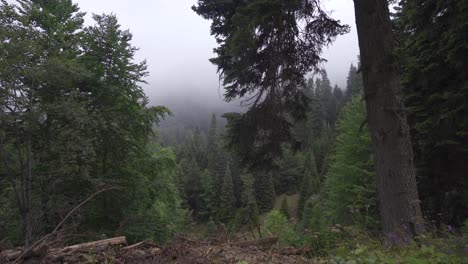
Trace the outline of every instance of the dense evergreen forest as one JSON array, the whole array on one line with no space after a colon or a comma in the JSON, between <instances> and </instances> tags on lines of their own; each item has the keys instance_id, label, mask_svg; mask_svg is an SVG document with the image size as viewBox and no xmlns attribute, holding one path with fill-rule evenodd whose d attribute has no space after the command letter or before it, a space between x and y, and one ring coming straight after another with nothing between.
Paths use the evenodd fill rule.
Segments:
<instances>
[{"instance_id":1,"label":"dense evergreen forest","mask_svg":"<svg viewBox=\"0 0 468 264\"><path fill-rule=\"evenodd\" d=\"M199 0L192 10L211 22L211 32L218 42L212 63L217 66L227 105L209 108L202 102L172 102L165 106L152 106L142 87L148 74L146 61L137 61L130 30L122 29L115 14L93 14L93 25L85 26L83 12L70 0L1 0L0 5L0 242L27 246L52 233L68 243L125 235L130 241L150 240L163 244L181 236L194 236L201 240L219 236L220 228L231 238L256 239L273 236L280 238L277 245L307 249L303 255L332 263L462 263L468 259L468 18L468 1L414 0L392 1L396 10L390 14L388 0L354 0L360 50L359 64L342 65L349 69L346 87L335 86L323 67L322 50L340 35L348 33L350 27L330 17L319 0L284 1L270 0L230 1ZM90 197L89 201L75 211L77 205Z\"/></svg>"}]
</instances>

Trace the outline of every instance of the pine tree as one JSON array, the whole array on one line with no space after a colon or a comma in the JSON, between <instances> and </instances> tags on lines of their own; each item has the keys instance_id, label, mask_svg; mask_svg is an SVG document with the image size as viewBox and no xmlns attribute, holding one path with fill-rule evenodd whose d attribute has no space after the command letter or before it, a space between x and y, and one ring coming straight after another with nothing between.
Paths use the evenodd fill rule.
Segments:
<instances>
[{"instance_id":1,"label":"pine tree","mask_svg":"<svg viewBox=\"0 0 468 264\"><path fill-rule=\"evenodd\" d=\"M205 193L202 185L207 183L202 181L203 173L200 168L194 157L182 159L177 166L177 170L178 178L182 178L182 197L184 197L187 204L188 208L194 212L194 216L197 220L204 217L204 215L206 208L205 202L203 198Z\"/></svg>"},{"instance_id":2,"label":"pine tree","mask_svg":"<svg viewBox=\"0 0 468 264\"><path fill-rule=\"evenodd\" d=\"M216 171L217 169L217 163L219 152L220 152L218 138L217 123L216 116L213 112L211 122L208 133L207 138L206 154L207 158L207 168L212 172Z\"/></svg>"},{"instance_id":3,"label":"pine tree","mask_svg":"<svg viewBox=\"0 0 468 264\"><path fill-rule=\"evenodd\" d=\"M254 193L254 179L252 175L248 174L242 174L241 178L243 186L242 199L242 207L237 210L235 218L233 222L233 227L241 231L249 231L254 234L253 230L256 228L259 222L259 210L256 201Z\"/></svg>"},{"instance_id":4,"label":"pine tree","mask_svg":"<svg viewBox=\"0 0 468 264\"><path fill-rule=\"evenodd\" d=\"M198 214L202 219L206 221L216 214L216 211L218 207L216 195L217 191L215 187L214 181L213 177L207 168L202 172L201 179L201 185L202 187L200 195L201 202L200 205L200 209Z\"/></svg>"},{"instance_id":5,"label":"pine tree","mask_svg":"<svg viewBox=\"0 0 468 264\"><path fill-rule=\"evenodd\" d=\"M468 11L468 1L417 0L413 1L400 1L400 8L397 18L402 66L404 95L409 118L418 177L418 186L423 208L427 218L441 223L461 226L468 210L468 180L466 176L468 169L468 153L467 149L468 135L468 105L465 100L468 96L467 74L468 62L468 51L466 34L467 30L466 15Z\"/></svg>"},{"instance_id":6,"label":"pine tree","mask_svg":"<svg viewBox=\"0 0 468 264\"><path fill-rule=\"evenodd\" d=\"M335 122L338 117L341 110L344 104L344 94L340 87L337 86L339 85L335 85L333 89L333 97L336 103L336 109L335 118Z\"/></svg>"},{"instance_id":7,"label":"pine tree","mask_svg":"<svg viewBox=\"0 0 468 264\"><path fill-rule=\"evenodd\" d=\"M220 200L219 219L224 222L231 220L234 215L235 209L235 199L231 171L228 163L224 175L223 182L221 190Z\"/></svg>"},{"instance_id":8,"label":"pine tree","mask_svg":"<svg viewBox=\"0 0 468 264\"><path fill-rule=\"evenodd\" d=\"M362 95L363 89L363 85L362 74L358 73L358 69L360 66L360 62L359 60L358 66L359 67L357 67L352 64L351 63L347 78L347 84L345 94L345 101L347 102L351 101L352 97ZM358 58L360 61L359 57Z\"/></svg>"},{"instance_id":9,"label":"pine tree","mask_svg":"<svg viewBox=\"0 0 468 264\"><path fill-rule=\"evenodd\" d=\"M206 156L207 164L207 168L211 174L213 178L213 183L218 191L217 192L218 195L221 195L220 191L222 190L225 172L227 164L228 158L227 153L221 149L220 144L221 144L219 135L218 131L216 115L212 114L211 121L207 137L206 148L205 152Z\"/></svg>"},{"instance_id":10,"label":"pine tree","mask_svg":"<svg viewBox=\"0 0 468 264\"><path fill-rule=\"evenodd\" d=\"M189 156L194 158L197 163L201 168L205 168L207 163L207 158L206 151L204 147L204 140L205 134L201 131L200 131L199 127L196 127L195 130L189 139L189 146L188 151L190 152Z\"/></svg>"},{"instance_id":11,"label":"pine tree","mask_svg":"<svg viewBox=\"0 0 468 264\"><path fill-rule=\"evenodd\" d=\"M153 128L168 111L165 107L148 107L148 100L140 86L146 73L145 63L134 63L135 48L130 45L131 33L120 29L115 16L94 16L98 24L82 30L84 13L79 12L78 6L70 1L37 1L21 0L14 6L4 1L0 1L0 153L2 162L0 173L5 174L13 190L18 191L18 215L15 219L21 219L22 237L26 245L36 238L50 232L71 208L102 186L115 185L122 187L122 191L102 194L87 205L91 208L74 217L77 232L98 232L113 233L129 214L136 219L146 219L139 224L129 219L132 230L122 226L119 232L126 232L130 237L159 238L168 238L183 217L178 206L179 202L172 178L175 172L175 158L171 151L150 144Z\"/></svg>"},{"instance_id":12,"label":"pine tree","mask_svg":"<svg viewBox=\"0 0 468 264\"><path fill-rule=\"evenodd\" d=\"M302 178L300 197L298 208L298 214L300 217L304 207L305 203L309 198L311 196L319 192L320 184L320 180L315 163L315 158L312 151L309 151L306 155L304 169L303 180Z\"/></svg>"},{"instance_id":13,"label":"pine tree","mask_svg":"<svg viewBox=\"0 0 468 264\"><path fill-rule=\"evenodd\" d=\"M378 221L377 205L375 184L371 151L371 144L369 132L367 127L361 127L362 122L365 120L365 107L360 97L355 97L352 101L347 104L337 125L337 141L334 154L332 156L330 169L326 176L325 187L326 201L325 203L327 208L325 213L328 224L358 225L367 228L376 228Z\"/></svg>"},{"instance_id":14,"label":"pine tree","mask_svg":"<svg viewBox=\"0 0 468 264\"><path fill-rule=\"evenodd\" d=\"M278 194L282 194L284 193L289 194L293 194L299 191L298 185L299 186L302 177L303 171L303 162L300 155L289 150L285 148L284 152L283 157L276 162L275 163L278 169L271 174L274 176L275 189Z\"/></svg>"},{"instance_id":15,"label":"pine tree","mask_svg":"<svg viewBox=\"0 0 468 264\"><path fill-rule=\"evenodd\" d=\"M199 0L193 9L198 15L213 21L211 29L219 45L215 50L216 57L210 60L218 66L218 70L222 74L226 100L231 100L251 94L251 107L244 113L230 116L229 121L233 122L227 134L232 149L238 152L245 162L265 167L271 164L276 156L281 155L282 150L280 142L292 141L290 118L304 119L307 106L307 100L303 92L305 84L304 76L313 70L317 70L321 60L319 56L322 47L328 44L338 35L347 32L348 28L330 17L324 12L318 2L312 1L305 3L298 1L255 0L246 2L238 1L226 3L222 1ZM303 24L307 30L303 31L298 26Z\"/></svg>"},{"instance_id":16,"label":"pine tree","mask_svg":"<svg viewBox=\"0 0 468 264\"><path fill-rule=\"evenodd\" d=\"M317 231L324 226L322 225L323 219L323 212L324 212L322 204L322 199L321 195L317 194L318 195L313 195L306 200L303 211L301 217L301 221L298 226L298 229L301 231L311 228Z\"/></svg>"},{"instance_id":17,"label":"pine tree","mask_svg":"<svg viewBox=\"0 0 468 264\"><path fill-rule=\"evenodd\" d=\"M238 159L234 157L231 156L229 160L232 176L233 186L234 184L234 194L236 201L236 207L241 207L242 205L242 193L243 185L242 181L241 176L243 169L239 163Z\"/></svg>"},{"instance_id":18,"label":"pine tree","mask_svg":"<svg viewBox=\"0 0 468 264\"><path fill-rule=\"evenodd\" d=\"M413 151L405 109L401 95L401 72L398 68L395 46L395 41L393 25L390 18L388 0L354 0L356 23L360 49L364 88L364 97L366 101L367 120L373 144L376 178L379 200L379 209L381 216L383 230L385 233L392 232L404 225L412 237L424 231L424 226L417 188L416 175L413 159Z\"/></svg>"},{"instance_id":19,"label":"pine tree","mask_svg":"<svg viewBox=\"0 0 468 264\"><path fill-rule=\"evenodd\" d=\"M271 173L261 171L257 171L256 174L254 185L256 199L260 212L265 212L270 210L273 208L276 196L275 192L274 185Z\"/></svg>"},{"instance_id":20,"label":"pine tree","mask_svg":"<svg viewBox=\"0 0 468 264\"><path fill-rule=\"evenodd\" d=\"M323 127L323 128L318 135L314 140L312 149L314 154L316 163L317 171L322 178L327 172L328 170L328 162L329 156L334 146L335 142L334 129L330 127Z\"/></svg>"},{"instance_id":21,"label":"pine tree","mask_svg":"<svg viewBox=\"0 0 468 264\"><path fill-rule=\"evenodd\" d=\"M306 131L313 137L306 142L310 146L315 139L323 128L324 127L324 123L323 102L322 102L318 92L321 88L322 83L320 79L317 79L314 87L312 78L310 78L309 81L310 86L308 86L308 90L307 95L310 101L309 106L309 110L307 114L307 119L308 127L309 131Z\"/></svg>"}]
</instances>

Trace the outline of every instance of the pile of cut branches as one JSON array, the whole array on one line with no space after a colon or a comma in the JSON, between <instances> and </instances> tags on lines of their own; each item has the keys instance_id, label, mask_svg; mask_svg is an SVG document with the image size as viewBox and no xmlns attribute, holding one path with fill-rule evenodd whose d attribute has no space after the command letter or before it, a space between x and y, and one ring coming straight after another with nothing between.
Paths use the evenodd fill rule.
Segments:
<instances>
[{"instance_id":1,"label":"pile of cut branches","mask_svg":"<svg viewBox=\"0 0 468 264\"><path fill-rule=\"evenodd\" d=\"M21 249L6 249L0 252L0 263L30 264L37 263L65 263L69 264L80 263L128 263L132 264L159 263L236 263L243 261L250 263L312 263L301 255L307 252L303 249L280 249L275 246L279 238L275 237L249 241L207 241L193 240L181 237L164 246L160 246L149 241L144 241L128 246L126 237L117 237L58 248L50 248L43 243L33 248Z\"/></svg>"}]
</instances>

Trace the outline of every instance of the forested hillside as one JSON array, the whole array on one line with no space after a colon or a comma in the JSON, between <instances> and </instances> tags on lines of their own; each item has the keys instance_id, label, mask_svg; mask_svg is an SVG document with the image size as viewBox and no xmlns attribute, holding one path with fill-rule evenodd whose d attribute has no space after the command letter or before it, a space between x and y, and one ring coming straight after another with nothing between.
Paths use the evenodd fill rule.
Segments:
<instances>
[{"instance_id":1,"label":"forested hillside","mask_svg":"<svg viewBox=\"0 0 468 264\"><path fill-rule=\"evenodd\" d=\"M44 263L260 263L465 263L468 259L468 68L468 1L418 0L414 1L354 0L360 53L356 65L342 64L348 71L346 87L340 87L328 77L321 51L351 29L330 15L326 1L265 0L233 1L198 0L192 8L197 15L209 21L217 45L210 60L218 69L223 102L200 101L196 98L167 98L162 106L152 106L142 87L150 74L146 60L139 61L130 30L121 27L116 14L92 14L93 22L85 24L85 13L71 0L1 0L0 5L0 263L37 261ZM79 256L77 248L63 246L89 241L105 242L108 237L113 242ZM140 242L128 247L115 245L128 242Z\"/></svg>"}]
</instances>

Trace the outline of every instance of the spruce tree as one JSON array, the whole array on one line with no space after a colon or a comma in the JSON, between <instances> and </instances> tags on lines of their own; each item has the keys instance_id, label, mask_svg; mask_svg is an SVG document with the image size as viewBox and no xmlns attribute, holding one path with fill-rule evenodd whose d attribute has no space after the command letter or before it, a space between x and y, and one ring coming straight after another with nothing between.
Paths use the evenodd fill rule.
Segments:
<instances>
[{"instance_id":1,"label":"spruce tree","mask_svg":"<svg viewBox=\"0 0 468 264\"><path fill-rule=\"evenodd\" d=\"M369 132L367 126L361 127L361 125L365 119L365 107L360 97L355 97L344 109L341 117L337 125L337 141L334 153L332 156L330 168L327 174L325 182L325 188L326 200L325 204L327 208L325 213L328 224L358 225L367 228L376 228L378 223L377 202L371 150L371 144Z\"/></svg>"},{"instance_id":2,"label":"spruce tree","mask_svg":"<svg viewBox=\"0 0 468 264\"><path fill-rule=\"evenodd\" d=\"M235 210L235 206L236 200L235 200L233 184L231 172L229 164L227 164L224 175L223 182L221 190L219 208L219 219L224 222L231 220L234 215Z\"/></svg>"},{"instance_id":3,"label":"spruce tree","mask_svg":"<svg viewBox=\"0 0 468 264\"><path fill-rule=\"evenodd\" d=\"M344 94L340 87L337 86L339 85L335 85L333 89L333 97L336 104L335 107L336 110L335 115L335 123L338 118L340 112L344 104Z\"/></svg>"},{"instance_id":4,"label":"spruce tree","mask_svg":"<svg viewBox=\"0 0 468 264\"><path fill-rule=\"evenodd\" d=\"M298 154L285 148L283 157L274 163L276 164L278 169L271 174L274 176L275 189L278 194L282 194L284 193L289 194L293 194L299 192L299 185L302 177L303 171L303 163L301 155Z\"/></svg>"},{"instance_id":5,"label":"spruce tree","mask_svg":"<svg viewBox=\"0 0 468 264\"><path fill-rule=\"evenodd\" d=\"M312 78L310 78L308 84L309 82L307 93L308 98L310 101L309 106L309 110L307 113L307 126L305 127L309 130L305 132L310 135L310 138L306 141L306 145L304 145L304 148L311 147L314 141L318 136L324 125L323 102L321 102L321 98L319 97L318 88L317 87L321 86L321 81L317 78L315 86Z\"/></svg>"},{"instance_id":6,"label":"spruce tree","mask_svg":"<svg viewBox=\"0 0 468 264\"><path fill-rule=\"evenodd\" d=\"M200 199L201 201L199 214L202 220L206 221L215 215L218 205L216 195L217 191L214 183L214 179L208 169L205 169L201 175L201 187L202 187L200 195Z\"/></svg>"},{"instance_id":7,"label":"spruce tree","mask_svg":"<svg viewBox=\"0 0 468 264\"><path fill-rule=\"evenodd\" d=\"M175 159L169 150L154 148L149 142L154 127L167 111L165 107L149 107L147 99L140 86L146 73L145 63L134 63L135 48L130 44L131 33L120 29L115 16L95 16L97 24L82 30L84 13L79 12L78 6L70 1L37 1L21 0L14 6L4 1L0 1L0 124L0 161L8 168L7 175L14 190L23 193L17 198L23 233L24 245L50 231L62 218L62 212L67 212L97 189L110 185L118 185L123 188L118 194L111 192L104 193L88 204L90 208L74 218L78 232L113 232L126 216L131 215L145 220L144 224L133 224L146 234L151 234L153 225L171 232L167 222L177 222L170 217L177 215L178 200L172 181ZM21 154L12 159L12 150ZM154 217L147 218L144 211Z\"/></svg>"},{"instance_id":8,"label":"spruce tree","mask_svg":"<svg viewBox=\"0 0 468 264\"><path fill-rule=\"evenodd\" d=\"M323 227L322 223L323 221L323 212L324 212L322 204L322 198L320 194L316 194L318 195L313 195L306 200L303 211L301 215L301 220L298 226L299 231L303 231L307 229L311 228L316 231Z\"/></svg>"},{"instance_id":9,"label":"spruce tree","mask_svg":"<svg viewBox=\"0 0 468 264\"><path fill-rule=\"evenodd\" d=\"M216 116L213 112L211 119L211 121L207 137L206 153L207 159L207 168L212 172L213 172L217 170L217 161L219 157L218 156L220 153L218 138L217 123Z\"/></svg>"},{"instance_id":10,"label":"spruce tree","mask_svg":"<svg viewBox=\"0 0 468 264\"><path fill-rule=\"evenodd\" d=\"M178 177L182 179L181 185L183 189L179 191L181 191L189 209L193 211L194 216L197 220L204 217L206 208L204 202L204 190L201 184L207 184L204 182L202 182L203 173L201 169L193 156L188 158L185 158L180 161L177 167L177 171Z\"/></svg>"},{"instance_id":11,"label":"spruce tree","mask_svg":"<svg viewBox=\"0 0 468 264\"><path fill-rule=\"evenodd\" d=\"M468 65L467 28L466 18L468 10L468 1L417 0L413 1L404 0L400 2L397 18L398 39L401 44L400 51L402 66L403 93L410 123L418 177L418 186L423 209L428 218L439 223L461 226L468 210L468 162L468 153L467 149L468 135L468 105L466 101L468 97L467 72Z\"/></svg>"},{"instance_id":12,"label":"spruce tree","mask_svg":"<svg viewBox=\"0 0 468 264\"><path fill-rule=\"evenodd\" d=\"M266 212L272 209L274 205L276 196L275 192L274 185L271 173L260 171L256 172L254 186L256 199L260 212Z\"/></svg>"},{"instance_id":13,"label":"spruce tree","mask_svg":"<svg viewBox=\"0 0 468 264\"><path fill-rule=\"evenodd\" d=\"M352 97L362 95L363 89L363 84L362 75L359 71L358 73L358 69L360 66L360 62L358 62L358 66L357 67L352 64L350 66L349 72L348 72L346 89L345 94L345 101L347 102L351 101Z\"/></svg>"},{"instance_id":14,"label":"spruce tree","mask_svg":"<svg viewBox=\"0 0 468 264\"><path fill-rule=\"evenodd\" d=\"M364 88L364 97L366 101L367 117L367 122L371 134L374 157L374 166L379 199L379 209L381 216L383 230L386 234L404 226L410 235L414 236L418 235L424 231L424 226L421 208L419 200L411 139L406 113L402 98L401 71L398 66L393 24L390 18L388 0L354 0L356 23L360 50Z\"/></svg>"},{"instance_id":15,"label":"spruce tree","mask_svg":"<svg viewBox=\"0 0 468 264\"><path fill-rule=\"evenodd\" d=\"M300 198L298 208L298 216L301 216L305 203L309 198L312 195L319 192L320 184L320 180L315 163L315 158L312 151L309 151L306 155L304 168L304 172L302 180L301 187Z\"/></svg>"},{"instance_id":16,"label":"spruce tree","mask_svg":"<svg viewBox=\"0 0 468 264\"><path fill-rule=\"evenodd\" d=\"M244 229L253 233L252 230L258 226L259 220L259 211L255 197L254 190L254 177L250 174L242 174L241 178L243 186L242 197L242 207L236 211L236 215L234 221L234 227L240 229L241 232Z\"/></svg>"},{"instance_id":17,"label":"spruce tree","mask_svg":"<svg viewBox=\"0 0 468 264\"><path fill-rule=\"evenodd\" d=\"M270 166L275 157L281 154L282 150L280 142L294 141L291 135L291 117L295 119L304 119L307 106L307 99L304 93L305 75L314 70L319 70L321 48L331 43L335 37L348 31L348 27L340 25L340 22L329 17L317 1L278 1L274 0L228 1L199 0L192 10L206 19L212 20L211 34L217 39L219 46L215 49L216 57L210 60L219 67L225 90L225 99L229 101L251 95L251 107L244 113L230 116L230 121L234 123L228 131L229 145L240 154L245 162L264 167Z\"/></svg>"},{"instance_id":18,"label":"spruce tree","mask_svg":"<svg viewBox=\"0 0 468 264\"><path fill-rule=\"evenodd\" d=\"M207 158L206 151L204 147L204 139L205 135L202 131L201 132L199 127L196 127L194 132L193 133L190 137L189 142L189 146L188 150L190 154L190 158L195 158L195 160L200 167L205 168L207 163Z\"/></svg>"}]
</instances>

